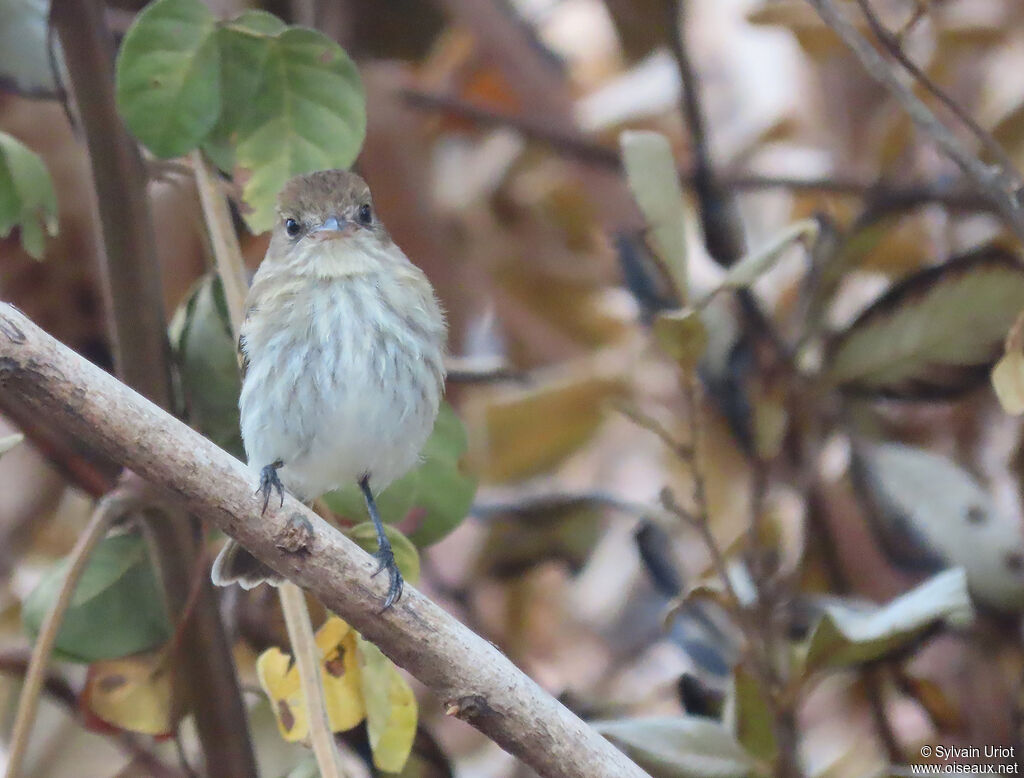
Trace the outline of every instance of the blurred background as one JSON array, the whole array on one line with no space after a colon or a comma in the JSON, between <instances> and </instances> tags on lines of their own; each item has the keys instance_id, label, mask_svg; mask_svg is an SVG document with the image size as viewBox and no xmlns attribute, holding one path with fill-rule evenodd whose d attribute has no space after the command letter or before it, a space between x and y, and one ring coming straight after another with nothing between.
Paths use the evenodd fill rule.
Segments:
<instances>
[{"instance_id":1,"label":"blurred background","mask_svg":"<svg viewBox=\"0 0 1024 778\"><path fill-rule=\"evenodd\" d=\"M208 0L221 19L257 6L334 38L357 63L366 91L368 129L357 164L394 239L429 276L450 317L452 374L447 397L467 429L459 473L478 485L465 521L421 553L421 587L583 717L719 716L723 698L737 704L733 672L753 629L768 656L798 649L828 603L889 602L944 568L963 567L976 616L968 627L931 624L887 651L813 677L783 669L777 683L801 689L787 705L806 776L893 775L890 765L919 759L922 744L1016 747L1006 764L1020 759L1024 545L1020 522L1020 424L1002 410L987 379L1016 313L999 320L978 353L898 381L872 375L830 379L823 368L859 314L901 279L914 278L895 310L939 289L922 271L960 256L996 255L1015 278L1019 239L804 0L687 0L684 17L666 0L266 0ZM100 229L87 149L75 113L53 76L45 4L36 0L0 2L0 127L42 157L55 185L60 225L41 262L24 253L16 231L0 242L0 297L101 367L112 367L99 260ZM27 441L0 457L0 742L9 730L31 642L23 626L23 603L71 546L117 471L38 418L14 418L2 408L0 435L21 429ZM873 0L871 7L905 53L1020 164L1024 155L1024 6L1013 0ZM619 162L619 133L627 129L657 130L669 139L684 188L691 300L710 292L747 250L772 243L793 221L816 219L817 237L788 249L749 291L720 293L702 312L707 338L699 368L680 364L657 345L651 323L682 304L658 258ZM145 158L164 306L173 345L219 353L229 387L211 401L231 408L231 340L197 317L212 261L194 177L188 165ZM144 775L139 750L181 771L175 743L96 724L83 699L87 668L59 661L47 686L29 763L33 776ZM303 752L281 741L253 673L257 652L285 642L276 600L264 591L222 593L220 609L235 651L262 775L287 775ZM474 730L451 717L417 684L423 737L407 775L501 778L533 774ZM755 626L737 626L712 584L685 599L683 593L716 577L715 553L742 567L762 617ZM919 321L896 323L878 344L916 327L966 330L987 299L938 296ZM236 225L249 271L258 267L269 237L247 232L234 193ZM101 9L114 38L120 41L142 4L118 0ZM666 486L693 512L706 499L706 525L683 518L658 496ZM975 151L983 144L941 105L936 110ZM704 119L700 138L683 103L685 85ZM877 43L855 3L834 3ZM233 443L230 416L220 430L203 429L224 446ZM179 748L195 752L187 717Z\"/></svg>"}]
</instances>

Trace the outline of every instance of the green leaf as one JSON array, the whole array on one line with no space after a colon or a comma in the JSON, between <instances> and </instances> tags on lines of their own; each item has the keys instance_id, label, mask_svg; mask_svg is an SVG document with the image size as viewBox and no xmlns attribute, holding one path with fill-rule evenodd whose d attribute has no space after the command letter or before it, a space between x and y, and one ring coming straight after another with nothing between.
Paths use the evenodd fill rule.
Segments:
<instances>
[{"instance_id":1,"label":"green leaf","mask_svg":"<svg viewBox=\"0 0 1024 778\"><path fill-rule=\"evenodd\" d=\"M197 147L216 122L221 110L221 82L216 20L201 0L156 0L143 10L129 29L121 46L116 66L116 98L120 113L135 136L157 156L167 158L181 156Z\"/></svg>"},{"instance_id":2,"label":"green leaf","mask_svg":"<svg viewBox=\"0 0 1024 778\"><path fill-rule=\"evenodd\" d=\"M734 706L735 710L735 730L740 744L751 754L764 761L770 762L775 758L777 749L771 712L766 702L760 685L745 665L741 663L735 669L733 677Z\"/></svg>"},{"instance_id":3,"label":"green leaf","mask_svg":"<svg viewBox=\"0 0 1024 778\"><path fill-rule=\"evenodd\" d=\"M755 763L723 725L710 719L693 716L675 717L650 717L594 722L592 726L655 778L742 778L751 774Z\"/></svg>"},{"instance_id":4,"label":"green leaf","mask_svg":"<svg viewBox=\"0 0 1024 778\"><path fill-rule=\"evenodd\" d=\"M360 677L363 699L366 711L367 731L375 767L387 773L400 773L405 766L411 752L417 729L418 707L412 689L392 662L374 645L357 634L356 641L361 670Z\"/></svg>"},{"instance_id":5,"label":"green leaf","mask_svg":"<svg viewBox=\"0 0 1024 778\"><path fill-rule=\"evenodd\" d=\"M302 28L289 28L268 40L261 81L238 128L237 163L252 174L243 191L244 199L253 210L246 218L250 227L258 233L269 229L273 222L273 209L276 196L287 180L298 174L320 169L348 167L356 158L364 137L366 124L365 97L357 69L352 61L338 45L320 33Z\"/></svg>"},{"instance_id":6,"label":"green leaf","mask_svg":"<svg viewBox=\"0 0 1024 778\"><path fill-rule=\"evenodd\" d=\"M392 544L395 560L405 580L414 585L418 582L420 574L420 563L418 550L409 539L395 527L384 525L385 533ZM378 544L375 526L370 522L365 522L345 530L345 534L359 546L370 553L378 551Z\"/></svg>"},{"instance_id":7,"label":"green leaf","mask_svg":"<svg viewBox=\"0 0 1024 778\"><path fill-rule=\"evenodd\" d=\"M670 274L680 298L685 303L687 298L688 278L683 195L670 145L666 137L660 133L648 131L626 131L621 134L620 143L629 186L651 230L651 238L658 256Z\"/></svg>"},{"instance_id":8,"label":"green leaf","mask_svg":"<svg viewBox=\"0 0 1024 778\"><path fill-rule=\"evenodd\" d=\"M848 666L878 659L910 643L936 622L947 621L959 624L969 621L973 613L967 587L966 575L960 567L941 573L883 606L857 606L847 603L829 605L812 633L806 659L808 668Z\"/></svg>"},{"instance_id":9,"label":"green leaf","mask_svg":"<svg viewBox=\"0 0 1024 778\"><path fill-rule=\"evenodd\" d=\"M867 513L887 555L906 570L933 572L951 566L964 568L972 597L988 607L1006 612L1024 611L1024 588L1019 567L1024 551L1018 518L1010 512L1001 509L986 489L967 471L948 458L924 449L892 443L877 445L862 445L855 448L854 469L858 495L867 503Z\"/></svg>"},{"instance_id":10,"label":"green leaf","mask_svg":"<svg viewBox=\"0 0 1024 778\"><path fill-rule=\"evenodd\" d=\"M949 398L985 382L990 367L1000 356L1004 339L1024 305L1024 267L1010 254L995 247L982 249L915 274L899 283L861 314L853 324L830 345L826 365L827 378L849 393L910 399Z\"/></svg>"},{"instance_id":11,"label":"green leaf","mask_svg":"<svg viewBox=\"0 0 1024 778\"><path fill-rule=\"evenodd\" d=\"M170 639L171 628L153 569L148 558L145 541L137 534L108 537L99 544L80 580L60 628L55 647L61 656L71 661L88 662L117 658L154 648ZM67 572L68 563L66 559L49 570L24 603L23 618L26 629L34 639L57 596Z\"/></svg>"},{"instance_id":12,"label":"green leaf","mask_svg":"<svg viewBox=\"0 0 1024 778\"><path fill-rule=\"evenodd\" d=\"M224 171L230 173L235 165L235 146L238 128L250 109L262 81L264 68L272 46L272 38L285 30L288 25L272 14L257 10L247 10L232 21L221 26L217 31L217 44L220 52L221 72L221 111L216 124L203 143L204 152Z\"/></svg>"},{"instance_id":13,"label":"green leaf","mask_svg":"<svg viewBox=\"0 0 1024 778\"><path fill-rule=\"evenodd\" d=\"M378 495L377 505L385 522L400 522L411 514L416 526L409 534L409 538L416 546L425 547L443 538L464 519L472 503L476 488L476 480L463 472L460 462L467 449L466 433L462 422L448 403L442 403L433 431L421 453L421 463ZM352 486L326 494L324 499L332 511L353 520L369 518L362 495L357 487Z\"/></svg>"},{"instance_id":14,"label":"green leaf","mask_svg":"<svg viewBox=\"0 0 1024 778\"><path fill-rule=\"evenodd\" d=\"M592 501L570 498L563 501L553 501L533 506L528 499L517 505L510 505L487 516L487 534L475 564L482 574L502 578L520 577L523 573L546 561L555 560L563 562L574 572L582 569L602 535L605 513L600 504ZM493 513L484 509L485 514Z\"/></svg>"},{"instance_id":15,"label":"green leaf","mask_svg":"<svg viewBox=\"0 0 1024 778\"><path fill-rule=\"evenodd\" d=\"M57 231L57 201L46 166L40 158L19 141L6 133L0 132L0 237L7 237L15 226L21 227L20 239L24 250L36 259L42 259L45 247L45 233L53 236Z\"/></svg>"},{"instance_id":16,"label":"green leaf","mask_svg":"<svg viewBox=\"0 0 1024 778\"><path fill-rule=\"evenodd\" d=\"M169 330L169 336L178 368L186 405L185 415L190 424L215 443L236 456L244 459L244 452L240 434L238 402L241 384L236 350L219 276L215 273L204 276L196 283L173 317Z\"/></svg>"}]
</instances>

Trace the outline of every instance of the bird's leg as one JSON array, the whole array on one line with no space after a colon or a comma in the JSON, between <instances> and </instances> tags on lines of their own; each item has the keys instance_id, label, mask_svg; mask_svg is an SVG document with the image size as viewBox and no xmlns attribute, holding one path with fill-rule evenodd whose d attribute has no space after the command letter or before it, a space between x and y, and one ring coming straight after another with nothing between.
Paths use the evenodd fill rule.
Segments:
<instances>
[{"instance_id":1,"label":"bird's leg","mask_svg":"<svg viewBox=\"0 0 1024 778\"><path fill-rule=\"evenodd\" d=\"M378 567L374 576L386 570L389 577L389 586L382 612L387 610L402 597L403 585L403 579L394 557L392 546L386 535L369 483L369 475L364 475L359 481L359 485L365 499L368 511L376 529L378 541L378 550L374 555L378 562Z\"/></svg>"},{"instance_id":2,"label":"bird's leg","mask_svg":"<svg viewBox=\"0 0 1024 778\"><path fill-rule=\"evenodd\" d=\"M261 513L265 513L268 506L270 497L272 492L276 491L280 499L281 506L283 506L284 498L284 489L277 472L285 464L279 459L274 462L262 468L260 475L260 481L256 494L261 494L263 497L263 505Z\"/></svg>"}]
</instances>

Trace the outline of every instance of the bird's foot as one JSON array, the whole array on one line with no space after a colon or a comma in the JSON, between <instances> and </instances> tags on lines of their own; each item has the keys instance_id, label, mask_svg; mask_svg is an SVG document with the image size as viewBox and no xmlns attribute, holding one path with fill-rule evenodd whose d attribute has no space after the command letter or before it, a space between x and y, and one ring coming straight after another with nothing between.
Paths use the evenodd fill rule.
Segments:
<instances>
[{"instance_id":1,"label":"bird's foot","mask_svg":"<svg viewBox=\"0 0 1024 778\"><path fill-rule=\"evenodd\" d=\"M284 490L283 485L278 475L278 469L284 466L283 460L277 460L261 469L259 486L255 493L263 496L263 505L261 513L265 513L267 509L272 492L276 491L280 499L280 505L283 506L284 500Z\"/></svg>"},{"instance_id":2,"label":"bird's foot","mask_svg":"<svg viewBox=\"0 0 1024 778\"><path fill-rule=\"evenodd\" d=\"M378 567L372 576L376 577L382 571L387 571L389 578L389 584L385 601L380 613L387 611L401 598L404 585L404 581L395 559L390 543L386 543L373 555L378 561Z\"/></svg>"}]
</instances>

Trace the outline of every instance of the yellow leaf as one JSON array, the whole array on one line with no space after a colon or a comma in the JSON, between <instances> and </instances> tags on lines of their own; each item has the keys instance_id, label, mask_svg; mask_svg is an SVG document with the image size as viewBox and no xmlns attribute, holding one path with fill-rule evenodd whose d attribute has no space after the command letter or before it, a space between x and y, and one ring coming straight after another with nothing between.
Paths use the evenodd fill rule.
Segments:
<instances>
[{"instance_id":1,"label":"yellow leaf","mask_svg":"<svg viewBox=\"0 0 1024 778\"><path fill-rule=\"evenodd\" d=\"M1013 415L1024 413L1024 313L1021 313L1008 333L1004 347L1005 353L993 369L991 376L991 382L1001 405L1006 413Z\"/></svg>"},{"instance_id":2,"label":"yellow leaf","mask_svg":"<svg viewBox=\"0 0 1024 778\"><path fill-rule=\"evenodd\" d=\"M262 653L256 663L257 675L261 685L270 700L281 735L288 742L302 741L308 736L309 724L305 700L301 690L297 667L293 664L290 656L274 647Z\"/></svg>"},{"instance_id":3,"label":"yellow leaf","mask_svg":"<svg viewBox=\"0 0 1024 778\"><path fill-rule=\"evenodd\" d=\"M362 690L366 707L367 729L375 766L384 772L397 773L402 771L411 752L417 728L417 703L412 690L392 662L373 644L357 635L357 642L361 666Z\"/></svg>"},{"instance_id":4,"label":"yellow leaf","mask_svg":"<svg viewBox=\"0 0 1024 778\"><path fill-rule=\"evenodd\" d=\"M359 724L365 716L360 679L360 670L356 653L356 634L347 623L335 616L330 616L316 633L316 643L322 654L321 679L323 685L328 716L332 731L345 731ZM260 655L256 667L259 681L271 702L282 737L289 742L303 741L308 735L309 725L306 701L302 692L298 668L289 656L275 647Z\"/></svg>"},{"instance_id":5,"label":"yellow leaf","mask_svg":"<svg viewBox=\"0 0 1024 778\"><path fill-rule=\"evenodd\" d=\"M1008 353L1001 358L992 371L991 379L994 390L1003 409L1007 414L1018 415L1024 412L1024 354L1018 352Z\"/></svg>"},{"instance_id":6,"label":"yellow leaf","mask_svg":"<svg viewBox=\"0 0 1024 778\"><path fill-rule=\"evenodd\" d=\"M119 728L148 735L160 735L172 732L174 728L171 678L161 653L147 653L111 660L96 661L89 666L84 698L90 710L102 720Z\"/></svg>"},{"instance_id":7,"label":"yellow leaf","mask_svg":"<svg viewBox=\"0 0 1024 778\"><path fill-rule=\"evenodd\" d=\"M361 689L360 670L356 648L358 633L339 617L331 615L317 632L316 643L324 655L322 672L328 717L333 731L339 732L348 730L360 723L366 715Z\"/></svg>"}]
</instances>

